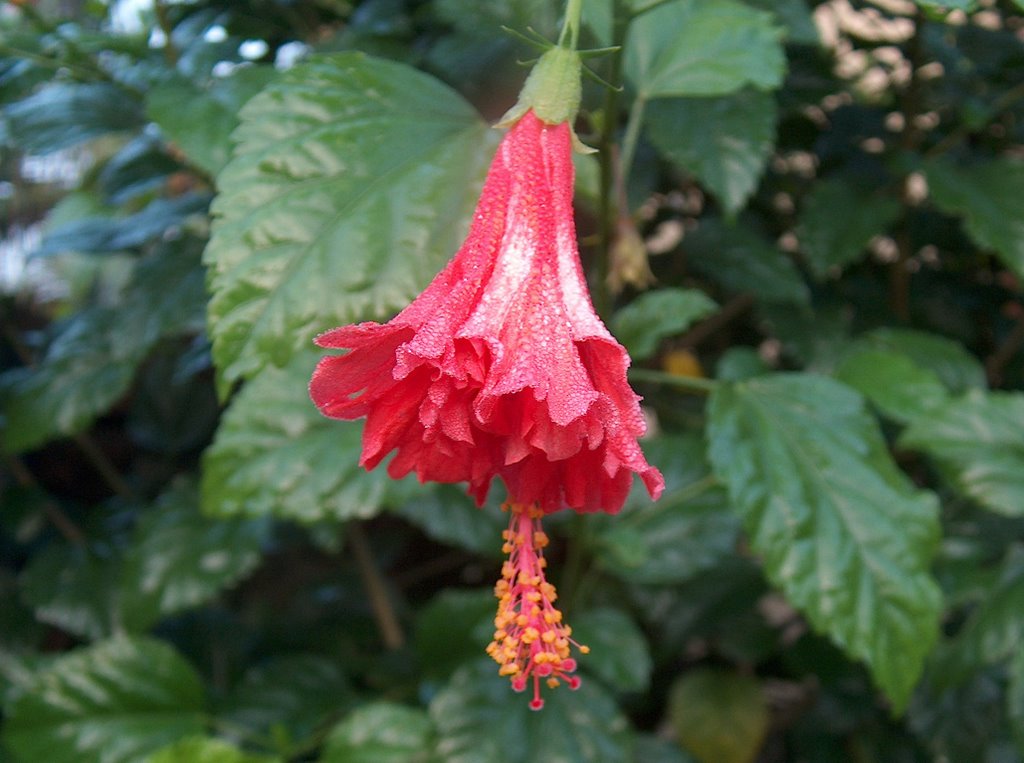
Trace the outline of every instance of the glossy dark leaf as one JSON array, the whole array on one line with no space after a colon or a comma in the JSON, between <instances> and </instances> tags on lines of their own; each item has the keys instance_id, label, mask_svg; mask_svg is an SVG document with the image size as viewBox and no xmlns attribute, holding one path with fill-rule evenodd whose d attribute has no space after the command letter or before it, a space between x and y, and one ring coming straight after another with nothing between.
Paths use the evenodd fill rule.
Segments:
<instances>
[{"instance_id":1,"label":"glossy dark leaf","mask_svg":"<svg viewBox=\"0 0 1024 763\"><path fill-rule=\"evenodd\" d=\"M699 290L689 289L667 288L646 292L615 313L612 319L611 327L616 337L626 348L634 360L645 359L654 354L662 340L685 331L690 325L713 312L718 307L711 298Z\"/></svg>"},{"instance_id":2,"label":"glossy dark leaf","mask_svg":"<svg viewBox=\"0 0 1024 763\"><path fill-rule=\"evenodd\" d=\"M31 688L16 695L6 706L3 739L19 760L53 763L134 763L152 751L178 739L203 732L205 698L201 680L190 665L165 643L143 638L115 638L67 653L40 670L33 678Z\"/></svg>"},{"instance_id":3,"label":"glossy dark leaf","mask_svg":"<svg viewBox=\"0 0 1024 763\"><path fill-rule=\"evenodd\" d=\"M600 761L604 763L625 763L630 760L628 723L609 696L593 681L585 680L575 694L563 686L545 692L545 705L541 713L528 709L528 696L512 692L507 678L499 676L496 663L482 660L463 666L430 704L430 715L438 733L437 753L446 763L523 763L540 760L557 760L569 763Z\"/></svg>"},{"instance_id":4,"label":"glossy dark leaf","mask_svg":"<svg viewBox=\"0 0 1024 763\"><path fill-rule=\"evenodd\" d=\"M874 419L866 411L861 397L847 387L828 379L799 374L783 374L756 378L717 388L710 402L710 455L716 475L726 484L733 504L743 517L753 548L762 556L766 573L816 629L827 634L850 655L867 663L878 686L889 696L897 712L904 709L937 633L942 597L928 570L939 532L935 496L916 490L892 461Z\"/></svg>"},{"instance_id":5,"label":"glossy dark leaf","mask_svg":"<svg viewBox=\"0 0 1024 763\"><path fill-rule=\"evenodd\" d=\"M425 711L388 702L376 702L359 707L331 730L319 763L427 763L436 759L432 755L433 739L433 727Z\"/></svg>"}]
</instances>

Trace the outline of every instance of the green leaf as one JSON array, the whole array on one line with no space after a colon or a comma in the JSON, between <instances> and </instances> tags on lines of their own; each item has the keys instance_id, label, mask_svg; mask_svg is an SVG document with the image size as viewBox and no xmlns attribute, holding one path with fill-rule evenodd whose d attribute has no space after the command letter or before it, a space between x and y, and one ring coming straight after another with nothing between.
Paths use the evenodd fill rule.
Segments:
<instances>
[{"instance_id":1,"label":"green leaf","mask_svg":"<svg viewBox=\"0 0 1024 763\"><path fill-rule=\"evenodd\" d=\"M915 3L922 8L927 9L935 9L945 11L957 9L967 12L975 10L977 6L977 0L915 0Z\"/></svg>"},{"instance_id":2,"label":"green leaf","mask_svg":"<svg viewBox=\"0 0 1024 763\"><path fill-rule=\"evenodd\" d=\"M672 0L644 13L631 23L627 34L624 64L626 74L642 99L677 96L709 96L726 95L748 84L763 90L776 89L781 83L785 69L785 58L781 43L782 30L774 25L771 14L756 10L733 0L718 0L711 4L699 0Z\"/></svg>"},{"instance_id":3,"label":"green leaf","mask_svg":"<svg viewBox=\"0 0 1024 763\"><path fill-rule=\"evenodd\" d=\"M256 374L269 363L282 366L319 331L365 318L386 318L410 301L458 248L496 136L458 95L431 77L401 64L349 53L320 58L295 66L249 102L242 111L235 156L218 178L221 191L214 205L215 223L205 258L210 267L210 327L222 396L233 382Z\"/></svg>"},{"instance_id":4,"label":"green leaf","mask_svg":"<svg viewBox=\"0 0 1024 763\"><path fill-rule=\"evenodd\" d=\"M704 454L704 444L699 437L662 436L644 444L649 460L661 466L666 482L666 491L658 502L631 503L616 517L595 517L590 526L596 527L595 556L599 565L619 578L634 583L650 585L681 583L712 567L735 550L740 528L735 516L729 511L723 488L714 485Z\"/></svg>"},{"instance_id":5,"label":"green leaf","mask_svg":"<svg viewBox=\"0 0 1024 763\"><path fill-rule=\"evenodd\" d=\"M807 304L811 294L792 260L752 229L742 224L726 225L716 220L702 220L700 227L684 240L683 246L693 267L733 292L748 292L768 302Z\"/></svg>"},{"instance_id":6,"label":"green leaf","mask_svg":"<svg viewBox=\"0 0 1024 763\"><path fill-rule=\"evenodd\" d=\"M135 98L121 87L106 83L56 83L46 85L27 98L9 105L2 111L6 121L7 135L13 143L26 152L42 155L70 147L108 133L135 129L143 123L141 110Z\"/></svg>"},{"instance_id":7,"label":"green leaf","mask_svg":"<svg viewBox=\"0 0 1024 763\"><path fill-rule=\"evenodd\" d=\"M252 734L277 740L282 747L297 750L306 747L314 736L343 714L353 703L353 693L350 683L336 662L321 656L300 654L274 658L247 671L218 708L218 718L229 727L246 729Z\"/></svg>"},{"instance_id":8,"label":"green leaf","mask_svg":"<svg viewBox=\"0 0 1024 763\"><path fill-rule=\"evenodd\" d=\"M359 707L331 731L327 739L320 763L425 763L431 760L431 749L433 745L433 728L426 711L389 702L379 701Z\"/></svg>"},{"instance_id":9,"label":"green leaf","mask_svg":"<svg viewBox=\"0 0 1024 763\"><path fill-rule=\"evenodd\" d=\"M150 752L183 737L200 734L203 729L204 695L202 683L192 667L165 643L145 638L116 638L65 654L35 674L31 688L20 693L6 706L3 740L19 760L52 763L134 763Z\"/></svg>"},{"instance_id":10,"label":"green leaf","mask_svg":"<svg viewBox=\"0 0 1024 763\"><path fill-rule=\"evenodd\" d=\"M94 216L75 219L61 225L52 226L33 256L51 256L68 252L77 252L107 254L137 248L165 236L169 229L178 229L194 216L205 219L209 199L208 195L192 193L173 198L157 198L137 213L124 217Z\"/></svg>"},{"instance_id":11,"label":"green leaf","mask_svg":"<svg viewBox=\"0 0 1024 763\"><path fill-rule=\"evenodd\" d=\"M693 759L675 744L652 734L637 734L635 738L633 762L638 763L694 763Z\"/></svg>"},{"instance_id":12,"label":"green leaf","mask_svg":"<svg viewBox=\"0 0 1024 763\"><path fill-rule=\"evenodd\" d=\"M185 79L160 84L147 93L146 114L159 126L161 130L194 164L212 175L216 175L227 164L231 151L231 134L238 124L238 113L245 103L265 86L276 72L271 66L247 66L235 70L230 76L213 79L204 89Z\"/></svg>"},{"instance_id":13,"label":"green leaf","mask_svg":"<svg viewBox=\"0 0 1024 763\"><path fill-rule=\"evenodd\" d=\"M958 489L991 510L1010 516L1024 516L1024 426L1024 393L986 393L975 390L961 398L951 400L928 416L915 420L900 438L900 446L922 451L936 459L949 473Z\"/></svg>"},{"instance_id":14,"label":"green leaf","mask_svg":"<svg viewBox=\"0 0 1024 763\"><path fill-rule=\"evenodd\" d=\"M458 589L442 590L423 608L416 621L415 646L423 674L429 678L446 679L462 664L481 653L490 641L494 630L493 623L497 608L493 587L483 589L464 590ZM459 639L453 640L452 633L460 634Z\"/></svg>"},{"instance_id":15,"label":"green leaf","mask_svg":"<svg viewBox=\"0 0 1024 763\"><path fill-rule=\"evenodd\" d=\"M0 375L0 410L7 424L0 432L0 445L13 452L32 449L52 438L74 434L88 427L96 417L104 413L128 391L137 369L155 342L163 336L200 329L203 303L203 275L199 266L198 251L189 249L190 240L186 238L155 251L137 263L120 306L82 309L65 324L46 350L41 362L34 368L19 368Z\"/></svg>"},{"instance_id":16,"label":"green leaf","mask_svg":"<svg viewBox=\"0 0 1024 763\"><path fill-rule=\"evenodd\" d=\"M389 479L384 468L366 474L358 464L361 445L362 422L331 421L319 413L308 397L308 384L316 358L307 352L297 357L286 369L269 368L240 391L224 416L213 444L204 452L201 491L203 511L217 517L256 517L273 516L308 523L331 519L367 518L376 514L384 502Z\"/></svg>"},{"instance_id":17,"label":"green leaf","mask_svg":"<svg viewBox=\"0 0 1024 763\"><path fill-rule=\"evenodd\" d=\"M646 109L646 131L653 145L673 163L683 170L691 173L717 197L725 212L731 215L741 210L756 189L775 141L776 111L775 98L770 94L748 88L733 94L715 98L664 99L653 101Z\"/></svg>"},{"instance_id":18,"label":"green leaf","mask_svg":"<svg viewBox=\"0 0 1024 763\"><path fill-rule=\"evenodd\" d=\"M815 184L803 203L798 231L801 247L814 274L821 279L860 259L870 240L875 236L884 233L889 225L897 219L901 212L901 205L897 199L866 192L841 179L832 179Z\"/></svg>"},{"instance_id":19,"label":"green leaf","mask_svg":"<svg viewBox=\"0 0 1024 763\"><path fill-rule=\"evenodd\" d=\"M633 620L622 610L610 608L601 608L587 611L571 617L570 622L575 640L590 647L590 653L579 658L580 670L586 674L596 676L608 687L619 692L644 692L649 688L653 666L649 648L644 634Z\"/></svg>"},{"instance_id":20,"label":"green leaf","mask_svg":"<svg viewBox=\"0 0 1024 763\"><path fill-rule=\"evenodd\" d=\"M961 393L973 388L986 388L985 372L980 362L959 343L941 336L908 329L880 328L858 338L857 344L884 351L897 353L909 357L915 365L934 372L951 393Z\"/></svg>"},{"instance_id":21,"label":"green leaf","mask_svg":"<svg viewBox=\"0 0 1024 763\"><path fill-rule=\"evenodd\" d=\"M584 680L578 692L570 692L565 685L553 690L544 689L545 706L541 712L530 711L528 704L529 696L512 692L508 678L499 676L496 663L486 660L468 664L457 672L446 687L436 695L430 705L430 714L438 733L437 754L447 763L530 763L537 761L624 763L631 760L628 723L609 696L593 681Z\"/></svg>"},{"instance_id":22,"label":"green leaf","mask_svg":"<svg viewBox=\"0 0 1024 763\"><path fill-rule=\"evenodd\" d=\"M126 628L141 630L151 625L157 618L155 603L151 599L126 596L121 586L123 558L120 553L109 548L95 550L57 542L35 554L19 579L22 599L33 608L39 620L80 636L96 639L116 633Z\"/></svg>"},{"instance_id":23,"label":"green leaf","mask_svg":"<svg viewBox=\"0 0 1024 763\"><path fill-rule=\"evenodd\" d=\"M799 374L777 374L717 388L711 398L708 436L714 472L727 486L731 501L743 518L753 548L760 554L768 577L809 620L850 655L866 662L878 686L889 696L896 712L902 711L921 672L923 661L936 639L942 596L927 570L938 536L935 497L916 490L893 463L874 418L866 412L861 398L849 388L825 378Z\"/></svg>"},{"instance_id":24,"label":"green leaf","mask_svg":"<svg viewBox=\"0 0 1024 763\"><path fill-rule=\"evenodd\" d=\"M208 737L195 736L183 739L159 750L147 757L143 763L282 763L280 758L247 753L222 740Z\"/></svg>"},{"instance_id":25,"label":"green leaf","mask_svg":"<svg viewBox=\"0 0 1024 763\"><path fill-rule=\"evenodd\" d=\"M1020 201L1024 196L1024 162L1006 158L1000 158L962 167L941 159L932 160L924 166L931 197L940 208L951 214L963 217L967 232L981 248L993 250L1019 277L1024 277L1024 217L1020 213Z\"/></svg>"},{"instance_id":26,"label":"green leaf","mask_svg":"<svg viewBox=\"0 0 1024 763\"><path fill-rule=\"evenodd\" d=\"M745 3L774 14L779 22L783 24L786 30L786 42L807 45L820 45L820 38L812 15L806 0L744 0Z\"/></svg>"},{"instance_id":27,"label":"green leaf","mask_svg":"<svg viewBox=\"0 0 1024 763\"><path fill-rule=\"evenodd\" d=\"M931 413L948 399L948 392L936 374L932 370L919 366L907 356L894 352L863 347L850 353L842 360L835 373L839 380L861 393L888 418L901 423L908 423Z\"/></svg>"},{"instance_id":28,"label":"green leaf","mask_svg":"<svg viewBox=\"0 0 1024 763\"><path fill-rule=\"evenodd\" d=\"M954 647L961 661L972 667L982 664L999 663L1017 654L1024 639L1024 547L1014 543L1010 548L1004 560L998 580L990 587L955 638Z\"/></svg>"},{"instance_id":29,"label":"green leaf","mask_svg":"<svg viewBox=\"0 0 1024 763\"><path fill-rule=\"evenodd\" d=\"M50 345L40 365L34 368L19 368L0 375L0 406L6 425L0 432L3 448L12 452L30 450L55 437L70 435L81 431L125 394L150 344L143 327L125 322L122 312L115 308L95 308L77 313Z\"/></svg>"},{"instance_id":30,"label":"green leaf","mask_svg":"<svg viewBox=\"0 0 1024 763\"><path fill-rule=\"evenodd\" d=\"M499 511L493 500L478 508L463 488L449 485L438 485L419 495L414 500L395 503L390 510L417 526L427 535L435 540L469 550L486 557L501 556L501 533L507 526L507 517Z\"/></svg>"},{"instance_id":31,"label":"green leaf","mask_svg":"<svg viewBox=\"0 0 1024 763\"><path fill-rule=\"evenodd\" d=\"M714 669L702 668L686 673L672 685L669 703L669 720L680 742L696 759L705 763L752 763L763 745L769 727L769 710L760 686L755 678Z\"/></svg>"},{"instance_id":32,"label":"green leaf","mask_svg":"<svg viewBox=\"0 0 1024 763\"><path fill-rule=\"evenodd\" d=\"M612 321L612 329L617 338L626 348L634 360L644 359L654 355L663 339L681 333L695 322L714 312L718 305L702 291L692 289L668 288L645 292L614 314Z\"/></svg>"},{"instance_id":33,"label":"green leaf","mask_svg":"<svg viewBox=\"0 0 1024 763\"><path fill-rule=\"evenodd\" d=\"M154 599L159 615L169 615L202 604L250 573L260 562L262 545L267 540L269 527L264 523L242 520L211 520L201 514L198 507L198 492L193 484L183 481L174 486L158 500L155 508L141 515L125 558L124 585L135 589L138 596Z\"/></svg>"}]
</instances>

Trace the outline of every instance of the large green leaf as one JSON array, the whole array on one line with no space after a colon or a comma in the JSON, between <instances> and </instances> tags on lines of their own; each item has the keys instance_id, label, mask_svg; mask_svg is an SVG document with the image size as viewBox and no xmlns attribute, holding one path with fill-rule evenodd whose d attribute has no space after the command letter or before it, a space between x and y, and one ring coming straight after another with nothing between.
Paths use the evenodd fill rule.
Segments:
<instances>
[{"instance_id":1,"label":"large green leaf","mask_svg":"<svg viewBox=\"0 0 1024 763\"><path fill-rule=\"evenodd\" d=\"M841 178L816 183L803 203L798 234L802 248L815 275L820 278L858 260L865 251L871 238L882 233L900 215L901 205L897 199L865 192Z\"/></svg>"},{"instance_id":2,"label":"large green leaf","mask_svg":"<svg viewBox=\"0 0 1024 763\"><path fill-rule=\"evenodd\" d=\"M808 288L792 261L770 242L749 227L741 223L730 225L713 219L702 221L700 227L684 239L683 246L693 267L731 291L738 292L749 292L768 302L791 303L808 303L810 296Z\"/></svg>"},{"instance_id":3,"label":"large green leaf","mask_svg":"<svg viewBox=\"0 0 1024 763\"><path fill-rule=\"evenodd\" d=\"M333 421L322 416L309 399L307 387L316 359L308 352L296 357L286 369L269 368L240 391L224 416L213 444L204 452L201 497L203 509L212 516L275 516L307 523L323 520L373 516L380 510L389 482L384 468L366 474L358 464L361 447L362 422Z\"/></svg>"},{"instance_id":4,"label":"large green leaf","mask_svg":"<svg viewBox=\"0 0 1024 763\"><path fill-rule=\"evenodd\" d=\"M268 363L283 365L319 331L364 318L385 318L407 303L458 247L495 138L467 103L440 82L407 66L350 53L314 59L290 70L247 104L242 111L235 156L218 178L221 191L213 207L217 218L206 254L213 294L208 315L222 394L236 380L254 375Z\"/></svg>"},{"instance_id":5,"label":"large green leaf","mask_svg":"<svg viewBox=\"0 0 1024 763\"><path fill-rule=\"evenodd\" d=\"M965 396L950 401L927 417L916 419L899 440L902 446L923 451L936 459L949 473L960 490L991 510L1010 516L1024 516L1024 393L988 393L973 391Z\"/></svg>"},{"instance_id":6,"label":"large green leaf","mask_svg":"<svg viewBox=\"0 0 1024 763\"><path fill-rule=\"evenodd\" d=\"M153 600L160 615L168 615L202 604L252 571L260 563L262 546L268 536L268 525L264 522L236 519L212 520L200 514L197 488L191 482L180 482L158 500L155 507L141 515L126 555L122 585L135 596Z\"/></svg>"},{"instance_id":7,"label":"large green leaf","mask_svg":"<svg viewBox=\"0 0 1024 763\"><path fill-rule=\"evenodd\" d=\"M758 185L775 140L776 107L773 95L750 88L730 95L712 98L661 99L652 102L646 110L646 131L652 142L670 161L692 174L715 195L727 214L733 214L741 210Z\"/></svg>"},{"instance_id":8,"label":"large green leaf","mask_svg":"<svg viewBox=\"0 0 1024 763\"><path fill-rule=\"evenodd\" d=\"M46 85L27 98L9 105L2 112L6 120L7 134L13 143L26 152L44 154L69 147L107 133L134 129L142 124L141 110L136 99L123 88L107 83L57 83Z\"/></svg>"},{"instance_id":9,"label":"large green leaf","mask_svg":"<svg viewBox=\"0 0 1024 763\"><path fill-rule=\"evenodd\" d=\"M327 739L320 763L425 763L432 760L433 728L430 720L425 711L407 706L381 701L359 707L333 729Z\"/></svg>"},{"instance_id":10,"label":"large green leaf","mask_svg":"<svg viewBox=\"0 0 1024 763\"><path fill-rule=\"evenodd\" d=\"M1024 196L1024 162L1003 158L979 163L969 166L959 166L942 159L932 160L924 167L931 196L937 205L947 212L964 217L966 230L980 247L993 250L1019 277L1024 277L1024 216L1020 212L1021 200Z\"/></svg>"},{"instance_id":11,"label":"large green leaf","mask_svg":"<svg viewBox=\"0 0 1024 763\"><path fill-rule=\"evenodd\" d=\"M250 66L240 68L227 77L215 78L203 89L185 79L160 84L148 92L146 104L147 115L160 127L162 131L195 165L215 176L227 164L231 150L231 134L238 124L238 112L246 102L269 82L275 70L268 66Z\"/></svg>"},{"instance_id":12,"label":"large green leaf","mask_svg":"<svg viewBox=\"0 0 1024 763\"><path fill-rule=\"evenodd\" d=\"M618 339L626 348L634 360L646 359L655 353L662 339L681 333L696 321L715 311L717 304L703 292L693 289L669 288L646 292L615 313L612 320L612 329Z\"/></svg>"},{"instance_id":13,"label":"large green leaf","mask_svg":"<svg viewBox=\"0 0 1024 763\"><path fill-rule=\"evenodd\" d=\"M459 670L444 689L435 696L430 706L430 714L438 733L437 755L447 763L526 763L536 761L563 761L567 763L625 763L630 760L628 723L609 696L593 681L584 680L579 690L572 693L565 685L553 690L545 689L545 706L539 713L528 709L529 696L512 692L507 678L499 676L497 665L488 660L470 663Z\"/></svg>"},{"instance_id":14,"label":"large green leaf","mask_svg":"<svg viewBox=\"0 0 1024 763\"><path fill-rule=\"evenodd\" d=\"M19 761L26 763L134 763L150 752L183 737L199 734L203 731L205 698L201 681L191 666L166 644L150 639L116 638L65 654L37 672L29 689L19 693L6 705L3 739Z\"/></svg>"},{"instance_id":15,"label":"large green leaf","mask_svg":"<svg viewBox=\"0 0 1024 763\"><path fill-rule=\"evenodd\" d=\"M936 636L942 596L927 570L938 536L935 496L917 491L891 460L874 418L867 413L860 395L830 379L800 374L778 374L718 387L711 398L708 436L713 470L726 484L733 504L743 517L753 548L762 556L767 575L806 616L816 629L829 635L847 653L866 662L878 686L888 694L897 712L904 708Z\"/></svg>"},{"instance_id":16,"label":"large green leaf","mask_svg":"<svg viewBox=\"0 0 1024 763\"><path fill-rule=\"evenodd\" d=\"M906 423L927 415L943 404L949 398L946 388L932 370L920 366L905 355L890 351L861 346L845 356L836 370L836 377L865 396L886 416L895 421Z\"/></svg>"},{"instance_id":17,"label":"large green leaf","mask_svg":"<svg viewBox=\"0 0 1024 763\"><path fill-rule=\"evenodd\" d=\"M772 15L732 0L717 0L713 3L696 0L672 0L644 13L631 23L627 36L624 64L626 74L642 99L677 96L714 96L728 94L748 84L763 90L779 87L785 70L785 58L781 43L782 30L774 25Z\"/></svg>"}]
</instances>

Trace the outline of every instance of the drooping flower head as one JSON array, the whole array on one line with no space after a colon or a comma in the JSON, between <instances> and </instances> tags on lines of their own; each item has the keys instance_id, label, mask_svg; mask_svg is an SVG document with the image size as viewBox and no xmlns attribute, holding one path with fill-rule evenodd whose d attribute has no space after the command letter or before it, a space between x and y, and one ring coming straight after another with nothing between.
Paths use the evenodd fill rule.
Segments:
<instances>
[{"instance_id":1,"label":"drooping flower head","mask_svg":"<svg viewBox=\"0 0 1024 763\"><path fill-rule=\"evenodd\" d=\"M630 357L595 314L581 270L573 214L573 132L567 116L547 122L536 110L550 114L551 88L540 88L541 98L523 98L508 118L513 122L492 163L465 242L446 267L412 303L386 324L370 322L336 328L317 337L319 346L347 350L347 354L321 359L310 384L311 397L325 415L342 419L366 417L361 464L370 470L394 451L387 472L396 479L414 471L421 481L466 482L479 506L496 476L506 485L511 521L505 540L509 558L496 592L500 602L494 642L489 650L518 690L534 679L534 708L542 706L538 681L579 683L569 676L576 664L569 656L569 630L554 607L554 588L544 580L542 548L547 543L538 523L545 513L567 508L583 512L620 510L636 472L654 499L664 487L661 473L647 462L636 440L646 431L638 400L625 379ZM534 71L562 65L569 50L554 47ZM553 101L560 116L565 85L559 80ZM533 74L523 93L539 87Z\"/></svg>"}]
</instances>

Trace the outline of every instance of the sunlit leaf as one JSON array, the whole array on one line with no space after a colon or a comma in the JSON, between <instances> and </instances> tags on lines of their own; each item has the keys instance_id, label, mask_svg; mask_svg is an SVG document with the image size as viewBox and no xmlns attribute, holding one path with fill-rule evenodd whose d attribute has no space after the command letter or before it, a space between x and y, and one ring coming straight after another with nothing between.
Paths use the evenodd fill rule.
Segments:
<instances>
[{"instance_id":1,"label":"sunlit leaf","mask_svg":"<svg viewBox=\"0 0 1024 763\"><path fill-rule=\"evenodd\" d=\"M221 192L214 205L215 225L205 258L210 267L210 327L222 394L237 380L254 375L269 363L282 366L318 332L363 318L386 318L405 305L457 249L497 133L491 133L467 103L441 83L407 66L352 53L314 59L288 71L247 104L242 113L234 158L217 179Z\"/></svg>"}]
</instances>

